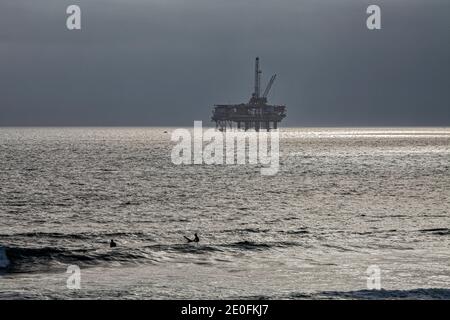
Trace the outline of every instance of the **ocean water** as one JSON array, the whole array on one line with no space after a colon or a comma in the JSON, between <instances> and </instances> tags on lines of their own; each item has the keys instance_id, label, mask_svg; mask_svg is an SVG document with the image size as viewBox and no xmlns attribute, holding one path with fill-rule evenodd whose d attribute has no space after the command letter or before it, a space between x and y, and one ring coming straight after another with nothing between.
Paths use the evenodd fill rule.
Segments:
<instances>
[{"instance_id":1,"label":"ocean water","mask_svg":"<svg viewBox=\"0 0 450 320\"><path fill-rule=\"evenodd\" d=\"M170 141L171 128L0 128L0 299L72 299L76 298L113 299L307 299L450 298L450 128L283 128L280 143L280 170L276 176L262 176L258 165L173 165L170 156L174 143ZM67 267L76 264L80 269L81 289L69 289ZM368 290L368 269L379 267L381 290ZM201 240L198 244L186 244L182 236L191 236L197 231ZM108 248L110 238L118 243L118 248Z\"/></svg>"}]
</instances>

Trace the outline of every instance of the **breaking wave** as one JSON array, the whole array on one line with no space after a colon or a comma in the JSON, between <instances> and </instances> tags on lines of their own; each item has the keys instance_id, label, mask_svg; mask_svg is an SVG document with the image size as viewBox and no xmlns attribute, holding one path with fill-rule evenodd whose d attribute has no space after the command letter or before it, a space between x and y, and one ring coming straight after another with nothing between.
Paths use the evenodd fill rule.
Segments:
<instances>
[{"instance_id":1,"label":"breaking wave","mask_svg":"<svg viewBox=\"0 0 450 320\"><path fill-rule=\"evenodd\" d=\"M216 244L209 245L205 244L156 244L143 246L138 248L134 247L125 246L112 249L108 247L100 248L80 248L72 249L64 247L6 247L0 251L0 265L9 272L13 273L34 272L45 272L56 268L61 269L70 264L74 264L82 266L92 266L106 264L154 264L165 261L168 258L178 258L182 255L191 254L195 255L216 254L222 254L226 255L235 252L269 250L275 248L281 248L301 245L297 243L284 241L280 242L272 243L245 241Z\"/></svg>"},{"instance_id":2,"label":"breaking wave","mask_svg":"<svg viewBox=\"0 0 450 320\"><path fill-rule=\"evenodd\" d=\"M422 299L427 300L434 299L438 300L445 299L445 300L450 299L450 289L440 288L416 288L418 289L402 290L369 290L347 291L327 291L319 293L318 296L320 298L343 299L360 299L364 300L379 299Z\"/></svg>"},{"instance_id":3,"label":"breaking wave","mask_svg":"<svg viewBox=\"0 0 450 320\"><path fill-rule=\"evenodd\" d=\"M129 263L141 259L149 258L145 253L135 249L131 251L127 249L117 250L104 250L80 249L52 248L48 247L38 248L29 248L7 247L5 250L5 255L10 262L6 269L11 272L31 272L44 271L60 267L63 265L74 264L86 266L109 262Z\"/></svg>"},{"instance_id":4,"label":"breaking wave","mask_svg":"<svg viewBox=\"0 0 450 320\"><path fill-rule=\"evenodd\" d=\"M5 248L1 247L0 248L0 269L2 269L7 268L10 264L10 262L6 254Z\"/></svg>"}]
</instances>

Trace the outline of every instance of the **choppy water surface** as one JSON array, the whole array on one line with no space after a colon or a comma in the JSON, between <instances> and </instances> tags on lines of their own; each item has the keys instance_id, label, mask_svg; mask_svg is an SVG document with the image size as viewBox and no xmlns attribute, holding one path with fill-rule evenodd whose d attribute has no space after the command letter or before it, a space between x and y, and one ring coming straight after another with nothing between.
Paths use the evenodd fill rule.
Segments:
<instances>
[{"instance_id":1,"label":"choppy water surface","mask_svg":"<svg viewBox=\"0 0 450 320\"><path fill-rule=\"evenodd\" d=\"M1 128L0 136L0 242L10 263L7 268L0 268L0 298L149 298L153 299L182 298L275 298L287 299L316 298L450 298L450 129L426 128L386 129L284 129L280 143L281 167L276 176L261 176L258 166L175 166L171 162L170 128ZM66 267L73 264L81 266L81 290L66 289ZM366 269L371 265L380 266L382 291L367 291ZM199 244L185 244L183 235L190 236L197 231L201 239ZM109 239L115 239L119 246L113 249L108 246Z\"/></svg>"}]
</instances>

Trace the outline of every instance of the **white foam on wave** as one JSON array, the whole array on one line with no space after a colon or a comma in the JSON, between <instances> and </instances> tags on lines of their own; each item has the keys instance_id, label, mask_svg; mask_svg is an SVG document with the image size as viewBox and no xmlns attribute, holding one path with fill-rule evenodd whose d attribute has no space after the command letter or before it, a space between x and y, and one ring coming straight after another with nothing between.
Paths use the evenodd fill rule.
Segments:
<instances>
[{"instance_id":1,"label":"white foam on wave","mask_svg":"<svg viewBox=\"0 0 450 320\"><path fill-rule=\"evenodd\" d=\"M5 248L1 247L0 248L0 268L5 268L9 266L10 262L6 254L6 252Z\"/></svg>"}]
</instances>

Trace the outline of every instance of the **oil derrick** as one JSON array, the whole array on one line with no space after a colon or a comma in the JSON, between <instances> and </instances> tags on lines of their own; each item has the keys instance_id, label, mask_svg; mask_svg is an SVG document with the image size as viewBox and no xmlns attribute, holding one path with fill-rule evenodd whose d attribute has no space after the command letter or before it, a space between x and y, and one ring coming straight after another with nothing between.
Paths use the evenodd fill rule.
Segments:
<instances>
[{"instance_id":1,"label":"oil derrick","mask_svg":"<svg viewBox=\"0 0 450 320\"><path fill-rule=\"evenodd\" d=\"M274 74L270 79L262 95L261 94L261 76L262 72L259 66L259 58L257 57L255 61L254 87L254 91L248 103L234 104L219 104L214 106L212 119L216 124L216 128L223 131L229 128L243 129L246 131L250 129L259 130L269 130L278 128L278 124L282 119L286 117L286 106L280 105L271 105L267 104L267 97L276 78Z\"/></svg>"}]
</instances>

